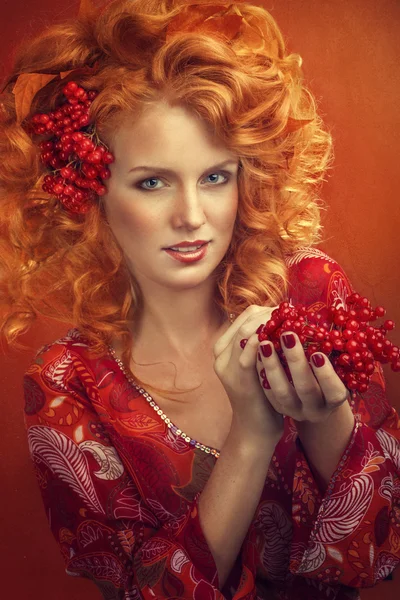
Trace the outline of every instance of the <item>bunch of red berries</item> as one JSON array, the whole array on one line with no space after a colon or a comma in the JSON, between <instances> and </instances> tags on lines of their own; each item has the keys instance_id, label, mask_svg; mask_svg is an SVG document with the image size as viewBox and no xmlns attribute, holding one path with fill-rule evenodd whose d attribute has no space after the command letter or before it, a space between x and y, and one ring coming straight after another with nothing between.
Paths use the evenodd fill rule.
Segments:
<instances>
[{"instance_id":1,"label":"bunch of red berries","mask_svg":"<svg viewBox=\"0 0 400 600\"><path fill-rule=\"evenodd\" d=\"M54 111L47 113L39 113L34 115L29 124L30 131L37 135L54 134L51 138L40 143L41 155L41 161L53 172L44 178L43 190L57 197L65 208L74 213L86 213L97 196L104 195L106 191L103 181L109 178L111 174L107 166L115 160L113 156L97 137L94 127L90 125L89 116L89 109L98 92L92 90L87 92L74 81L69 81L62 90L66 101Z\"/></svg>"},{"instance_id":2,"label":"bunch of red berries","mask_svg":"<svg viewBox=\"0 0 400 600\"><path fill-rule=\"evenodd\" d=\"M393 371L400 371L399 347L395 345L385 337L388 330L393 330L396 324L391 320L387 320L377 329L368 324L385 315L386 311L381 305L373 309L368 299L354 292L347 299L348 310L331 306L328 310L328 322L323 319L321 314L307 309L304 305L293 306L284 301L272 313L269 321L257 329L259 341L271 340L289 379L293 384L285 355L280 344L280 336L286 332L293 331L298 335L309 361L314 352L322 352L329 357L336 372L348 389L362 393L366 392L377 361L384 364L390 362Z\"/></svg>"}]
</instances>

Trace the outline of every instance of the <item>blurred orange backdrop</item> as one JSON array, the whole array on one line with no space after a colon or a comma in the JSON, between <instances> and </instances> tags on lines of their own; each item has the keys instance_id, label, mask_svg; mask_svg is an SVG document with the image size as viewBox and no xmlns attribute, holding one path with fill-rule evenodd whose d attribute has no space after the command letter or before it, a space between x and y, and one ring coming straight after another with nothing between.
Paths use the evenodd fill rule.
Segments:
<instances>
[{"instance_id":1,"label":"blurred orange backdrop","mask_svg":"<svg viewBox=\"0 0 400 600\"><path fill-rule=\"evenodd\" d=\"M388 336L394 344L400 345L400 271L398 263L400 251L400 204L396 185L400 134L398 102L400 95L399 58L400 3L395 0L280 0L275 2L255 2L270 10L283 31L289 50L302 56L305 79L316 97L323 117L334 137L335 163L320 193L329 206L329 213L323 213L326 240L320 247L341 264L358 292L368 297L374 306L382 304L399 327ZM3 489L0 509L2 516L1 553L3 597L28 600L99 600L100 594L91 582L65 575L61 556L49 530L28 450L23 421L22 377L36 349L66 332L67 326L41 320L22 341L31 345L32 351L22 353L11 352L0 356L0 383L3 402L0 446ZM62 3L46 0L31 2L3 0L0 33L1 78L8 72L14 46L36 30L53 21L77 14L78 0ZM400 598L400 573L397 569L393 581L384 581L375 588L362 592L362 600L372 600L385 593L385 600ZM385 365L388 398L400 411L400 374L395 374Z\"/></svg>"}]
</instances>

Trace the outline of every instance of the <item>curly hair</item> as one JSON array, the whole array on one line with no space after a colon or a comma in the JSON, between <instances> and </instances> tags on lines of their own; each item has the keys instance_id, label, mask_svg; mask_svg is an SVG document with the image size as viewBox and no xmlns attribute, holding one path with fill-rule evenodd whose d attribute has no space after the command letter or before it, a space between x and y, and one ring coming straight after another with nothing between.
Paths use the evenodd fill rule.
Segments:
<instances>
[{"instance_id":1,"label":"curly hair","mask_svg":"<svg viewBox=\"0 0 400 600\"><path fill-rule=\"evenodd\" d=\"M126 114L137 116L144 107L160 100L185 107L210 124L226 147L241 159L238 176L239 204L231 245L217 270L216 305L225 312L238 314L251 304L274 306L285 298L289 284L284 257L302 246L321 242L320 210L326 210L317 192L332 158L332 138L321 121L313 94L304 86L300 54L286 54L283 37L273 17L263 8L243 2L225 6L244 17L264 37L263 49L249 48L240 32L229 43L217 35L191 31L166 37L167 24L189 4L182 0L116 0L103 6L101 11L49 27L17 51L13 73L7 78L1 98L0 175L0 251L1 268L0 299L2 307L0 338L11 346L24 348L15 340L27 331L39 314L76 326L89 341L94 353L103 354L114 335L123 342L122 362L130 369L132 338L130 326L139 315L142 304L141 291L127 267L122 250L107 223L101 201L84 215L68 214L54 197L41 190L46 168L41 164L38 144L17 120L12 84L21 73L54 73L79 69L73 77L82 87L99 91L90 108L90 118L101 138L112 141L113 133ZM29 116L54 109L66 80L55 78L34 96ZM289 119L310 120L302 128L290 130ZM140 385L152 387L136 378Z\"/></svg>"}]
</instances>

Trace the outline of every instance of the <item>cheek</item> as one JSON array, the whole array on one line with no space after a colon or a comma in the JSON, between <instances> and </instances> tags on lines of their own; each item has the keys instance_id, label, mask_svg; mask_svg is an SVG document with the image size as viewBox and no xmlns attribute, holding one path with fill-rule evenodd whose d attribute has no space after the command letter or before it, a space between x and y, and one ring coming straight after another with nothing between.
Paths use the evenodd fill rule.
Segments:
<instances>
[{"instance_id":1,"label":"cheek","mask_svg":"<svg viewBox=\"0 0 400 600\"><path fill-rule=\"evenodd\" d=\"M226 201L220 203L220 207L221 206L220 210L216 213L216 217L221 227L227 230L231 230L235 221L237 213L238 205L238 193L234 192L233 194L230 194Z\"/></svg>"},{"instance_id":2,"label":"cheek","mask_svg":"<svg viewBox=\"0 0 400 600\"><path fill-rule=\"evenodd\" d=\"M155 231L157 220L154 215L150 211L132 203L120 202L114 202L110 201L106 212L109 223L116 236L124 238L127 235L132 242L132 234L135 234L135 237L145 236Z\"/></svg>"}]
</instances>

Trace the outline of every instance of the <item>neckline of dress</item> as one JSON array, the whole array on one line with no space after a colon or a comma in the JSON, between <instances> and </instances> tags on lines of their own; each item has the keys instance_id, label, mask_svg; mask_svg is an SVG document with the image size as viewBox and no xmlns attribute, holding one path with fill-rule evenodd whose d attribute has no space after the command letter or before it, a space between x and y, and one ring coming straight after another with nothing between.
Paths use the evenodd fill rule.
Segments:
<instances>
[{"instance_id":1,"label":"neckline of dress","mask_svg":"<svg viewBox=\"0 0 400 600\"><path fill-rule=\"evenodd\" d=\"M189 436L173 423L157 404L150 394L143 388L136 384L133 377L128 372L120 359L116 355L114 348L111 345L107 344L108 352L113 361L116 363L130 385L136 389L146 400L176 437L180 437L186 441L192 449L199 449L207 454L211 454L217 458L220 456L220 450L212 447L207 446Z\"/></svg>"}]
</instances>

